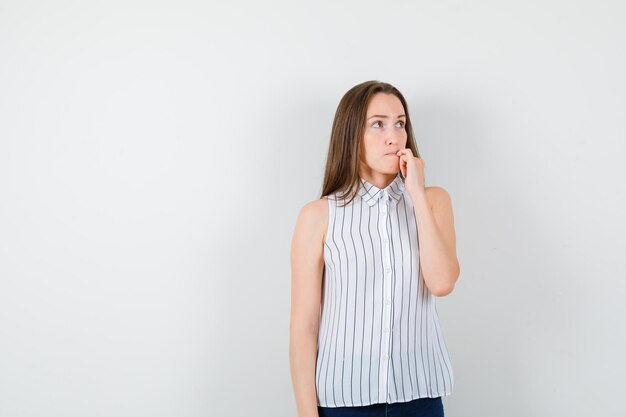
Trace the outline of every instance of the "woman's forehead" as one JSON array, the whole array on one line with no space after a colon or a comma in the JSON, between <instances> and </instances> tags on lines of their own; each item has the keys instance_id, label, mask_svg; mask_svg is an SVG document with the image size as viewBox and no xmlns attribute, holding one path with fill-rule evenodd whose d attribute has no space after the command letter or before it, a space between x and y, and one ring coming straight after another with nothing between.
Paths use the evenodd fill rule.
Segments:
<instances>
[{"instance_id":1,"label":"woman's forehead","mask_svg":"<svg viewBox=\"0 0 626 417\"><path fill-rule=\"evenodd\" d=\"M368 107L368 117L375 115L388 115L390 116L404 114L404 109L402 104L398 97L392 94L378 93L372 97Z\"/></svg>"}]
</instances>

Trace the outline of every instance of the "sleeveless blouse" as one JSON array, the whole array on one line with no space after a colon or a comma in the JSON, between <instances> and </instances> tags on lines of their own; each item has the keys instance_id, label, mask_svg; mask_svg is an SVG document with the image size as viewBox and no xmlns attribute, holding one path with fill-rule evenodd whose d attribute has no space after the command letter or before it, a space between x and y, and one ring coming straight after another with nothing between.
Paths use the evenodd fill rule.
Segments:
<instances>
[{"instance_id":1,"label":"sleeveless blouse","mask_svg":"<svg viewBox=\"0 0 626 417\"><path fill-rule=\"evenodd\" d=\"M321 311L316 363L316 388L318 405L325 407L362 406L378 403L404 402L423 397L437 397L452 394L454 379L450 359L439 321L435 299L426 286L420 269L418 230L412 202L399 173L385 189L380 189L362 178L357 195L351 203L344 207L339 206L344 202L335 193L328 196L329 218L324 244L324 268Z\"/></svg>"}]
</instances>

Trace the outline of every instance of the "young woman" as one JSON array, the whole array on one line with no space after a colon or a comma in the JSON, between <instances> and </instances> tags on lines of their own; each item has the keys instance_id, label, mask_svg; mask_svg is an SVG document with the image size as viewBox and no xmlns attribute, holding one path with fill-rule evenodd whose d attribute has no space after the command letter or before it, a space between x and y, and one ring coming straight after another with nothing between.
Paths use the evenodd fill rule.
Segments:
<instances>
[{"instance_id":1,"label":"young woman","mask_svg":"<svg viewBox=\"0 0 626 417\"><path fill-rule=\"evenodd\" d=\"M291 289L290 364L298 417L351 416L444 416L441 397L453 393L453 374L434 299L446 295L453 290L460 272L457 258L453 214L449 194L440 186L424 186L424 163L417 150L406 101L400 92L388 83L368 81L351 88L340 101L333 123L321 198L305 205L298 215L291 246L292 285Z\"/></svg>"}]
</instances>

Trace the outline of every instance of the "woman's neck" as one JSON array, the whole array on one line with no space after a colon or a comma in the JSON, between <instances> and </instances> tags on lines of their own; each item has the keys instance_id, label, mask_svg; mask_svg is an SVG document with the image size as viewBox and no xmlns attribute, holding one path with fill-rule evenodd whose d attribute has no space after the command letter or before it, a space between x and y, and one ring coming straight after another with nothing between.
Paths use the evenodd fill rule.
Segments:
<instances>
[{"instance_id":1,"label":"woman's neck","mask_svg":"<svg viewBox=\"0 0 626 417\"><path fill-rule=\"evenodd\" d=\"M367 181L380 189L383 189L393 182L393 181L397 176L397 174L388 174L371 171L369 172L361 172L360 177Z\"/></svg>"}]
</instances>

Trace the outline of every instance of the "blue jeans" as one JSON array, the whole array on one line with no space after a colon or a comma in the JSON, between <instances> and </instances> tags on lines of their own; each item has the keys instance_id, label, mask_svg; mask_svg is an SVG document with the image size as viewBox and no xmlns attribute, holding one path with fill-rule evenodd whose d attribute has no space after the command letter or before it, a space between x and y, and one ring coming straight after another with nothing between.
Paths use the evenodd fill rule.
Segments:
<instances>
[{"instance_id":1,"label":"blue jeans","mask_svg":"<svg viewBox=\"0 0 626 417\"><path fill-rule=\"evenodd\" d=\"M364 406L332 407L324 407L318 406L318 411L319 417L444 417L444 411L441 397L435 398L419 398L406 402L390 403L381 403Z\"/></svg>"}]
</instances>

